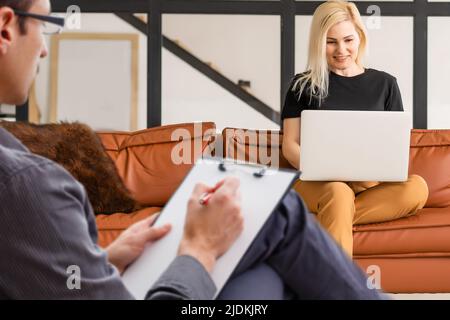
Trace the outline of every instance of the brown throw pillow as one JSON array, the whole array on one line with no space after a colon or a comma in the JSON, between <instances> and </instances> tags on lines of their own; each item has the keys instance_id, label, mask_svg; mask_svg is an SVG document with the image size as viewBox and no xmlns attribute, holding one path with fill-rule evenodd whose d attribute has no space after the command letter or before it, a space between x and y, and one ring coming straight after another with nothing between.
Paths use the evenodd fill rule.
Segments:
<instances>
[{"instance_id":1,"label":"brown throw pillow","mask_svg":"<svg viewBox=\"0 0 450 320\"><path fill-rule=\"evenodd\" d=\"M139 204L134 200L119 175L112 159L107 155L99 138L88 126L80 123L70 123L35 125L26 123L1 121L0 126L12 133L18 139L32 152L55 161L71 173L86 189L90 201L96 214L109 214L117 212L130 212L140 208Z\"/></svg>"}]
</instances>

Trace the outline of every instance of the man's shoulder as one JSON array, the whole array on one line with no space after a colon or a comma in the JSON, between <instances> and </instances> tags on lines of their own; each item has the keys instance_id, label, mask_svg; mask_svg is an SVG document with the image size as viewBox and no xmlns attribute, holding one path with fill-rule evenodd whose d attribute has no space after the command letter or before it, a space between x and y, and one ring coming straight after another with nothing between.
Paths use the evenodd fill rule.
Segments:
<instances>
[{"instance_id":1,"label":"man's shoulder","mask_svg":"<svg viewBox=\"0 0 450 320\"><path fill-rule=\"evenodd\" d=\"M45 217L54 219L60 213L53 210L54 208L67 206L76 199L85 206L88 202L85 192L81 184L74 179L64 168L51 160L41 156L32 153L25 149L12 145L5 144L0 139L0 201L2 201L3 209L20 210L22 205L27 206L31 210L43 212L47 214L33 214L27 215L27 219L39 219L43 221ZM85 216L86 208L82 210L77 210ZM25 215L30 212L24 212ZM72 215L74 217L79 215Z\"/></svg>"},{"instance_id":2,"label":"man's shoulder","mask_svg":"<svg viewBox=\"0 0 450 320\"><path fill-rule=\"evenodd\" d=\"M22 173L26 174L26 171L36 168L48 165L52 165L52 161L43 157L36 155L26 151L11 148L0 145L0 183L6 183L12 177Z\"/></svg>"},{"instance_id":3,"label":"man's shoulder","mask_svg":"<svg viewBox=\"0 0 450 320\"><path fill-rule=\"evenodd\" d=\"M30 153L26 147L6 130L0 128L0 183L7 183L11 177L22 173L26 174L26 171L35 168L47 165L51 165L53 163L49 159Z\"/></svg>"},{"instance_id":4,"label":"man's shoulder","mask_svg":"<svg viewBox=\"0 0 450 320\"><path fill-rule=\"evenodd\" d=\"M81 184L77 181L60 165L47 158L41 156L30 152L23 144L8 132L0 128L0 188L10 187L16 187L20 189L19 199L22 195L22 190L24 193L28 189L36 191L46 189L49 184L53 185L57 184L61 184L65 186L73 186L77 191L84 196L84 191Z\"/></svg>"}]
</instances>

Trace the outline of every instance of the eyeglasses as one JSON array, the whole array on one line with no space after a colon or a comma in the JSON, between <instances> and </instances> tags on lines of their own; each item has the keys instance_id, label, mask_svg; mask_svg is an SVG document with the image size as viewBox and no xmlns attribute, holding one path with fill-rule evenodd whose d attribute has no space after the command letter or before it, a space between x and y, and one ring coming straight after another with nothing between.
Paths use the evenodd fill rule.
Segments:
<instances>
[{"instance_id":1,"label":"eyeglasses","mask_svg":"<svg viewBox=\"0 0 450 320\"><path fill-rule=\"evenodd\" d=\"M65 19L61 17L58 17L46 15L41 15L23 11L17 10L14 9L15 14L18 16L28 17L36 19L43 21L43 33L47 35L56 34L57 34L61 33L64 27L65 23Z\"/></svg>"}]
</instances>

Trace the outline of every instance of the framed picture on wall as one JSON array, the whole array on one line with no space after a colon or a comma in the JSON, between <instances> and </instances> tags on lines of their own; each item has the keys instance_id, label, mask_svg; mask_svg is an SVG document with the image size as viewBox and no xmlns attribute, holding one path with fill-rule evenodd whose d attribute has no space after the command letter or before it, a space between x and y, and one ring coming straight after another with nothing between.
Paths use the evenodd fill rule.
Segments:
<instances>
[{"instance_id":1,"label":"framed picture on wall","mask_svg":"<svg viewBox=\"0 0 450 320\"><path fill-rule=\"evenodd\" d=\"M138 34L82 33L66 33L52 37L51 43L50 82L50 121L79 121L89 125L96 130L105 130L128 131L137 129L138 63Z\"/></svg>"}]
</instances>

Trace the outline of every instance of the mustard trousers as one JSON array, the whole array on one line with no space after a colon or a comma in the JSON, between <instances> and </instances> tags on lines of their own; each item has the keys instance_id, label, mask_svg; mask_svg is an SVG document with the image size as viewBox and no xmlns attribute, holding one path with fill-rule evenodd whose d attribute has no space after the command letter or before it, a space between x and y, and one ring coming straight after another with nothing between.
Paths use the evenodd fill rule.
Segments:
<instances>
[{"instance_id":1,"label":"mustard trousers","mask_svg":"<svg viewBox=\"0 0 450 320\"><path fill-rule=\"evenodd\" d=\"M386 182L382 183L376 182L334 182L296 181L293 187L302 197L310 211L317 214L318 221L331 235L350 257L353 252L353 225L383 222L413 215L426 204L428 196L428 188L424 179L417 175L409 175L407 182Z\"/></svg>"}]
</instances>

